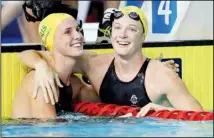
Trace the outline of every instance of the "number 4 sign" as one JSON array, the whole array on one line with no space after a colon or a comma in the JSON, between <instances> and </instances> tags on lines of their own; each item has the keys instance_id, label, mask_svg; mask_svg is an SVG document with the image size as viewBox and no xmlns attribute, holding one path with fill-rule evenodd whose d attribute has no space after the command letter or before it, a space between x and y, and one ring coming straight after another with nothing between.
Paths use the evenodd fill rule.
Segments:
<instances>
[{"instance_id":1,"label":"number 4 sign","mask_svg":"<svg viewBox=\"0 0 214 138\"><path fill-rule=\"evenodd\" d=\"M161 33L166 34L171 32L173 26L174 26L177 16L177 1L152 1L152 33Z\"/></svg>"}]
</instances>

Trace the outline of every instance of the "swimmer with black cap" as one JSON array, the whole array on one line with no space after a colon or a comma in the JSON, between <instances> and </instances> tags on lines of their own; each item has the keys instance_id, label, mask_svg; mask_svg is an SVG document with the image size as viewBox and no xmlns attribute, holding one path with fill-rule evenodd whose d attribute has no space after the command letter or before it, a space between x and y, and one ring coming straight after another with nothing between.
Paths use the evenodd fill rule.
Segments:
<instances>
[{"instance_id":1,"label":"swimmer with black cap","mask_svg":"<svg viewBox=\"0 0 214 138\"><path fill-rule=\"evenodd\" d=\"M36 72L33 70L28 73L23 80L20 85L16 93L13 104L12 118L56 118L56 111L72 111L71 104L72 102L80 100L83 96L79 97L87 91L87 97L90 92L94 94L92 86L85 86L78 77L74 76L72 72L73 68L76 63L76 59L83 54L83 37L80 32L79 27L75 19L71 15L63 13L55 13L49 15L43 19L40 23L39 28L39 33L42 39L43 45L51 52L49 53L50 57L42 58L47 62L39 62L37 66L41 66L41 64L47 64L57 73L53 74L59 77L56 82L60 86L59 90L55 95L51 95L51 86L46 89L39 88L37 98L33 100L33 93L36 80L34 76ZM52 82L48 82L44 82L40 85L47 85L47 83L51 85L55 85L53 80ZM53 104L47 104L48 99ZM42 74L47 76L49 74ZM45 101L43 95L44 93Z\"/></svg>"},{"instance_id":2,"label":"swimmer with black cap","mask_svg":"<svg viewBox=\"0 0 214 138\"><path fill-rule=\"evenodd\" d=\"M142 52L142 44L143 44L148 31L148 25L147 20L143 12L138 7L132 6L126 6L113 14L113 20L111 38L112 45L114 49L114 53L108 54L98 55L84 52L83 56L77 63L75 67L75 71L88 76L90 82L94 88L101 101L108 104L112 104L125 105L137 107L142 107L142 110L137 114L137 118L143 116L150 110L161 110L165 109L170 110L174 109L187 110L203 110L200 104L189 92L183 81L181 79L172 68L163 63L158 60L151 59L145 56ZM22 55L21 59L23 63L33 68L42 58L34 58L34 61L29 59L33 57L32 55L36 56L41 55L42 57L48 55L41 52L30 51L20 54ZM45 72L46 75L51 71L46 71L42 67L36 69L39 75ZM38 82L50 79L40 77ZM36 87L50 87L48 86L43 86L36 82ZM52 77L52 82L56 79ZM171 103L173 108L169 108Z\"/></svg>"}]
</instances>

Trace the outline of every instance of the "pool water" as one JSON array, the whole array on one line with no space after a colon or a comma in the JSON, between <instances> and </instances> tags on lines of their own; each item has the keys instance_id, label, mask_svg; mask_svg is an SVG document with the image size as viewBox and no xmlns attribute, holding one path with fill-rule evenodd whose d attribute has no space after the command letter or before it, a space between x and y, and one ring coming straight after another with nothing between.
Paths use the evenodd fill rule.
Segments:
<instances>
[{"instance_id":1,"label":"pool water","mask_svg":"<svg viewBox=\"0 0 214 138\"><path fill-rule=\"evenodd\" d=\"M43 136L66 137L75 137L79 136L86 137L99 137L103 136L112 137L120 136L127 137L135 137L133 136L146 137L150 136L157 137L169 136L176 137L188 136L193 137L213 137L213 121L190 121L172 120L168 120L153 118L127 118L105 117L95 117L87 116L77 113L66 113L61 115L55 119L44 120L34 119L19 119L15 120L9 119L2 119L2 136L17 136L22 137L35 136Z\"/></svg>"}]
</instances>

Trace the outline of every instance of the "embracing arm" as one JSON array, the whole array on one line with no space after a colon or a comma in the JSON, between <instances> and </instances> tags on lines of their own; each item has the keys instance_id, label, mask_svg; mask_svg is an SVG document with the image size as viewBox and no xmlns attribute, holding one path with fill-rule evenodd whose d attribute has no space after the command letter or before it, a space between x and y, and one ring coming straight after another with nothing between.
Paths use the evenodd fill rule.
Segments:
<instances>
[{"instance_id":1,"label":"embracing arm","mask_svg":"<svg viewBox=\"0 0 214 138\"><path fill-rule=\"evenodd\" d=\"M22 52L21 52L19 56L20 59L22 63L31 68L36 69L37 67L40 68L44 66L48 66L47 61L51 61L52 59L51 55L49 51L42 51L30 50L26 50ZM95 57L97 54L93 52L88 51L84 51L83 55L78 59L77 58L77 63L73 69L73 73L83 73L83 67L85 71L86 68L87 70L87 61L91 58Z\"/></svg>"},{"instance_id":2,"label":"embracing arm","mask_svg":"<svg viewBox=\"0 0 214 138\"><path fill-rule=\"evenodd\" d=\"M56 85L60 87L64 87L63 86L60 81L58 75L49 65L51 64L52 60L52 58L50 52L46 51L27 50L20 53L19 57L22 63L26 65L31 68L35 69L35 73L34 77L35 81L35 88L33 92L33 98L36 98L38 93L39 88L41 87L44 95L44 97L47 103L49 102L49 100L46 95L47 92L53 105L58 101L57 91L58 87L57 88Z\"/></svg>"},{"instance_id":3,"label":"embracing arm","mask_svg":"<svg viewBox=\"0 0 214 138\"><path fill-rule=\"evenodd\" d=\"M53 95L57 95L57 89L56 84L60 87L63 87L61 83L60 82L58 75L49 65L49 64L52 60L52 58L50 52L46 51L27 50L22 52L21 51L20 58L21 62L26 65L34 69L35 69L35 88L33 96L35 99L39 88L41 87L44 93L45 93L48 91L49 96L53 98L51 98L51 103L54 104L56 100L57 102L58 100L58 96L54 97L56 96ZM87 64L84 64L83 60L94 56L97 55L91 52L85 52L82 57L80 57L79 61L76 62L79 63L79 64L74 67L73 72L77 72L81 73L82 69L83 71L82 67L86 65L87 67ZM85 87L82 89L84 90L87 88ZM47 99L46 99L47 101L49 100ZM50 88L52 89L47 89Z\"/></svg>"},{"instance_id":4,"label":"embracing arm","mask_svg":"<svg viewBox=\"0 0 214 138\"><path fill-rule=\"evenodd\" d=\"M19 58L22 63L31 68L36 69L38 65L47 65L47 62L45 62L49 59L50 61L51 57L50 52L46 51L42 51L30 50L26 50L24 51L19 54Z\"/></svg>"}]
</instances>

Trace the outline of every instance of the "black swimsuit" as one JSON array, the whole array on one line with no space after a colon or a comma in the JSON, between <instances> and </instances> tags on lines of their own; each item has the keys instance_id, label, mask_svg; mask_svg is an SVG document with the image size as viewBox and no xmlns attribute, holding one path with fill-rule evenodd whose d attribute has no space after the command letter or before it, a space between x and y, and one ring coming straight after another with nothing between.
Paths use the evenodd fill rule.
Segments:
<instances>
[{"instance_id":1,"label":"black swimsuit","mask_svg":"<svg viewBox=\"0 0 214 138\"><path fill-rule=\"evenodd\" d=\"M124 105L133 106L142 107L151 102L147 94L144 83L145 83L145 73L150 59L146 59L146 60L142 66L138 73L132 81L128 82L124 82L120 80L119 79L116 74L115 69L114 62L114 58L112 62L110 65L106 74L107 75L105 75L100 88L100 98L102 102L109 104L113 104Z\"/></svg>"},{"instance_id":2,"label":"black swimsuit","mask_svg":"<svg viewBox=\"0 0 214 138\"><path fill-rule=\"evenodd\" d=\"M56 112L64 111L71 112L72 110L71 101L72 103L72 96L73 92L71 83L69 86L66 86L60 79L61 84L63 84L63 86L61 89L59 86L59 100L57 104L55 104Z\"/></svg>"}]
</instances>

